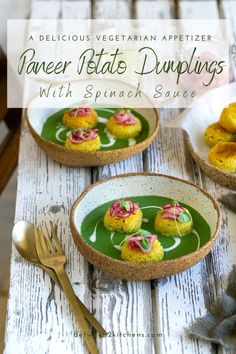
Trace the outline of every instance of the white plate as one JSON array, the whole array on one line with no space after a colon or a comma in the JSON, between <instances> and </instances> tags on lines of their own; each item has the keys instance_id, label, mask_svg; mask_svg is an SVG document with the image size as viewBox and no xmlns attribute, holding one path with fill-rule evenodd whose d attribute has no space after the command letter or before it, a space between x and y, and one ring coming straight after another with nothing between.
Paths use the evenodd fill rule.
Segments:
<instances>
[{"instance_id":1,"label":"white plate","mask_svg":"<svg viewBox=\"0 0 236 354\"><path fill-rule=\"evenodd\" d=\"M210 91L208 93L197 100L195 108L184 110L180 115L169 121L163 122L164 126L173 128L180 127L186 131L187 135L187 142L193 157L203 170L215 181L223 185L236 189L236 173L227 173L214 166L209 163L208 156L210 149L204 140L204 133L206 128L211 124L219 120L220 115L224 107L231 103L236 101L236 83L232 83L232 84L220 87Z\"/></svg>"}]
</instances>

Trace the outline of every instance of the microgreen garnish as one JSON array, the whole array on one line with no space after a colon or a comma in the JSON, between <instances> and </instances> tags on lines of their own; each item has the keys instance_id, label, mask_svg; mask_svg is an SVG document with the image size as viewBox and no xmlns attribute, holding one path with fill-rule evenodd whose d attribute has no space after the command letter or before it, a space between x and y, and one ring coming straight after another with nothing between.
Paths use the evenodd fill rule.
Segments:
<instances>
[{"instance_id":1,"label":"microgreen garnish","mask_svg":"<svg viewBox=\"0 0 236 354\"><path fill-rule=\"evenodd\" d=\"M130 209L130 206L129 202L123 201L120 203L120 206L121 208L126 210L127 211L131 210Z\"/></svg>"},{"instance_id":2,"label":"microgreen garnish","mask_svg":"<svg viewBox=\"0 0 236 354\"><path fill-rule=\"evenodd\" d=\"M136 232L143 236L150 237L152 235L149 231L141 229L140 229Z\"/></svg>"},{"instance_id":3,"label":"microgreen garnish","mask_svg":"<svg viewBox=\"0 0 236 354\"><path fill-rule=\"evenodd\" d=\"M178 220L181 222L186 223L190 221L191 219L190 215L189 214L185 212L181 212L178 217Z\"/></svg>"},{"instance_id":4,"label":"microgreen garnish","mask_svg":"<svg viewBox=\"0 0 236 354\"><path fill-rule=\"evenodd\" d=\"M149 247L149 241L145 239L144 238L141 242L141 246L145 249L148 249Z\"/></svg>"}]
</instances>

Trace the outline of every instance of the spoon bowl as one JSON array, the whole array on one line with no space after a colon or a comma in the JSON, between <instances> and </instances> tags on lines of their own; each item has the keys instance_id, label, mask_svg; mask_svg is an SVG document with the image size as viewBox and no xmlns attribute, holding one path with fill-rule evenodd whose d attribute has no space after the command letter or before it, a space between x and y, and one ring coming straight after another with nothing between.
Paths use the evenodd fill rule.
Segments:
<instances>
[{"instance_id":1,"label":"spoon bowl","mask_svg":"<svg viewBox=\"0 0 236 354\"><path fill-rule=\"evenodd\" d=\"M32 223L25 221L18 221L14 226L12 232L12 239L15 246L17 250L23 258L24 258L32 263L36 264L41 265L41 264L38 258L36 250L34 234L34 226Z\"/></svg>"},{"instance_id":2,"label":"spoon bowl","mask_svg":"<svg viewBox=\"0 0 236 354\"><path fill-rule=\"evenodd\" d=\"M34 231L34 227L35 227L32 223L25 221L18 221L14 226L12 232L12 239L15 246L20 255L26 260L39 266L46 271L53 280L60 286L59 280L53 270L44 266L43 265L40 261L37 254L35 242Z\"/></svg>"}]
</instances>

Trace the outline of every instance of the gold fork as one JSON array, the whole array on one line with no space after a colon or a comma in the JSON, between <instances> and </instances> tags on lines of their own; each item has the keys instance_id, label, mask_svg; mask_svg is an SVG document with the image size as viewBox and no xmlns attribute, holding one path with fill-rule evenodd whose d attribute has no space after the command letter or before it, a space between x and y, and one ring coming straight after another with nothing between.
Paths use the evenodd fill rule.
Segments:
<instances>
[{"instance_id":1,"label":"gold fork","mask_svg":"<svg viewBox=\"0 0 236 354\"><path fill-rule=\"evenodd\" d=\"M80 305L85 317L88 321L94 328L97 332L103 336L106 336L107 334L106 330L102 327L102 326L93 315L87 308L80 300L77 296L77 301L78 301ZM57 276L54 271L50 268L46 267L42 264L42 265L55 282L61 287L60 283ZM56 234L52 221L50 221L50 226L51 234L55 236L53 237L57 237ZM46 224L45 224L47 232L48 236L49 234L49 232Z\"/></svg>"},{"instance_id":2,"label":"gold fork","mask_svg":"<svg viewBox=\"0 0 236 354\"><path fill-rule=\"evenodd\" d=\"M43 265L50 268L54 270L57 275L60 282L63 290L73 310L73 312L78 322L88 348L91 354L99 354L95 341L91 333L87 322L81 309L80 305L74 292L69 279L64 269L64 266L66 262L66 257L54 230L50 222L51 227L51 231L53 229L52 235L53 243L50 237L48 230L47 231L48 235L42 232L42 230L35 227L35 238L36 248L39 259Z\"/></svg>"}]
</instances>

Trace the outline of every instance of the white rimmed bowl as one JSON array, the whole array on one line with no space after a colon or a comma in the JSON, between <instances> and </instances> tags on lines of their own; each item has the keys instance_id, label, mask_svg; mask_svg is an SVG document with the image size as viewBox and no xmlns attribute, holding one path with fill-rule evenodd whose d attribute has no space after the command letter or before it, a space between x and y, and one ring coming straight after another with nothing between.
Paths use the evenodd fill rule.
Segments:
<instances>
[{"instance_id":1,"label":"white rimmed bowl","mask_svg":"<svg viewBox=\"0 0 236 354\"><path fill-rule=\"evenodd\" d=\"M109 275L123 279L142 280L154 279L168 276L184 270L190 267L202 259L209 253L217 238L220 225L221 214L219 206L215 199L204 190L193 184L187 181L173 177L159 174L139 173L141 174L127 174L105 179L94 184L85 190L76 200L71 208L70 217L70 224L74 241L79 250L89 262ZM88 244L81 235L81 226L84 219L90 212L100 205L114 199L126 198L132 196L138 196L151 195L164 196L187 204L199 212L209 224L211 232L211 238L201 247L193 252L175 259L165 260L155 263L132 263L111 258L97 251Z\"/></svg>"},{"instance_id":2,"label":"white rimmed bowl","mask_svg":"<svg viewBox=\"0 0 236 354\"><path fill-rule=\"evenodd\" d=\"M25 117L30 130L35 141L44 152L53 159L65 165L74 166L97 166L104 165L120 161L143 151L150 145L157 134L159 128L160 120L158 112L155 108L135 108L135 110L143 116L147 120L149 127L149 134L143 141L127 147L117 149L102 151L91 152L70 150L62 146L47 140L42 137L41 134L43 126L48 117L60 110L59 108L40 108L40 97L36 96L31 102L25 112ZM148 98L143 94L142 101L143 107L152 107ZM108 82L103 80L94 80L105 88L107 88ZM134 89L133 87L123 83L120 83L121 87L127 87L127 89ZM95 104L90 105L95 108L99 106ZM116 106L111 104L114 108ZM73 106L74 102L70 105Z\"/></svg>"}]
</instances>

